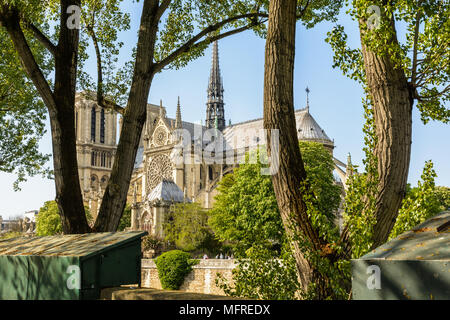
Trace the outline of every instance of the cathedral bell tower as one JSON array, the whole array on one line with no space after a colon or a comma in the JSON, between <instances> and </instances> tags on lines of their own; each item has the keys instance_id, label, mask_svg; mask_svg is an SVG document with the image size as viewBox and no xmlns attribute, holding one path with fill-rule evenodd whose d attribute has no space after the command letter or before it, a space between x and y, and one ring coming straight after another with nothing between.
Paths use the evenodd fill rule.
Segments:
<instances>
[{"instance_id":1,"label":"cathedral bell tower","mask_svg":"<svg viewBox=\"0 0 450 320\"><path fill-rule=\"evenodd\" d=\"M224 92L221 75L220 74L219 60L218 49L218 44L216 40L213 44L212 64L209 81L207 92L208 96L206 106L207 104L206 115L206 122L205 124L207 128L216 128L222 131L225 127L224 105L223 98L223 92Z\"/></svg>"}]
</instances>

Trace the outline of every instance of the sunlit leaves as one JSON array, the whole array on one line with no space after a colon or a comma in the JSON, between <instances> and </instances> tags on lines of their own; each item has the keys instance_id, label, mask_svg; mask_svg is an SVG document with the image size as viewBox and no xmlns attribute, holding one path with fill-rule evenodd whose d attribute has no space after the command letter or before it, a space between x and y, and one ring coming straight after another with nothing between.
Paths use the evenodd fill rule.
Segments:
<instances>
[{"instance_id":1,"label":"sunlit leaves","mask_svg":"<svg viewBox=\"0 0 450 320\"><path fill-rule=\"evenodd\" d=\"M417 187L410 189L402 203L402 207L400 208L398 217L390 235L390 239L394 238L402 233L412 229L412 228L439 213L441 209L438 196L435 192L435 184L434 180L437 176L435 170L434 171L432 161L426 161L420 181L418 181Z\"/></svg>"},{"instance_id":2,"label":"sunlit leaves","mask_svg":"<svg viewBox=\"0 0 450 320\"><path fill-rule=\"evenodd\" d=\"M45 132L46 109L33 84L27 77L9 37L4 30L0 30L0 76L0 171L17 174L17 180L14 184L14 189L19 190L19 183L25 181L26 176L33 176L39 174L46 176L52 172L45 166L50 157L39 152L39 141ZM39 44L30 37L29 44L35 55L37 63L42 67L43 72L47 75L50 70L51 60Z\"/></svg>"},{"instance_id":3,"label":"sunlit leaves","mask_svg":"<svg viewBox=\"0 0 450 320\"><path fill-rule=\"evenodd\" d=\"M259 163L247 163L241 165L231 174L225 176L220 183L215 203L211 211L211 217L209 221L213 228L216 235L222 241L233 241L237 247L246 250L254 243L262 239L268 240L279 244L283 242L284 231L275 196L270 176L260 174L262 165ZM333 178L333 164L330 154L321 144L310 142L299 142L309 182L314 193L316 210L311 218L315 227L322 233L335 236L334 213L339 206L341 190L340 186L335 184Z\"/></svg>"},{"instance_id":4,"label":"sunlit leaves","mask_svg":"<svg viewBox=\"0 0 450 320\"><path fill-rule=\"evenodd\" d=\"M361 41L380 57L388 57L392 64L403 69L410 82L413 97L417 102L417 106L421 114L422 121L426 123L431 119L447 123L450 119L450 111L448 107L450 95L450 7L447 1L427 1L405 0L394 1L352 0L349 12L359 24L361 35ZM334 52L334 62L333 67L340 67L344 74L354 79L364 83L364 74L362 70L362 61L359 49L349 49L346 44L346 36L342 26L336 26L328 35L327 41L331 45ZM380 10L379 24L375 29L368 28L367 24L371 14L366 10L371 6L376 5ZM398 39L403 39L402 35L397 33L404 25L406 30L405 43L399 43Z\"/></svg>"},{"instance_id":5,"label":"sunlit leaves","mask_svg":"<svg viewBox=\"0 0 450 320\"><path fill-rule=\"evenodd\" d=\"M207 223L208 221L208 214L206 210L202 208L199 204L194 202L195 203L180 203L172 206L163 227L164 228L165 240L176 245L178 249L186 251L192 251L198 249L209 249L208 246L212 241L213 236L210 228Z\"/></svg>"},{"instance_id":6,"label":"sunlit leaves","mask_svg":"<svg viewBox=\"0 0 450 320\"><path fill-rule=\"evenodd\" d=\"M258 36L264 37L266 33L266 24L268 17L269 0L219 0L215 1L199 0L191 1L175 0L170 3L169 9L161 21L162 26L159 32L155 55L155 61L161 61L200 32L227 19L232 19L217 30L206 35L203 39L247 26ZM319 22L326 20L334 21L338 13L343 1L317 0L299 0L297 13L300 21L309 29ZM190 51L181 54L168 68L182 68L190 61L202 56L209 43L197 41ZM237 19L232 18L255 13L254 16Z\"/></svg>"}]
</instances>

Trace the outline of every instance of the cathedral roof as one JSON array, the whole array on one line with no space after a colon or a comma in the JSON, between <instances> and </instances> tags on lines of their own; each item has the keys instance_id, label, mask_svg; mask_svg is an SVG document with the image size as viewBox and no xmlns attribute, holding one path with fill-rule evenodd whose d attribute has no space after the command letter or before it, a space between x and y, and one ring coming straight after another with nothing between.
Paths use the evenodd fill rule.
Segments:
<instances>
[{"instance_id":1,"label":"cathedral roof","mask_svg":"<svg viewBox=\"0 0 450 320\"><path fill-rule=\"evenodd\" d=\"M263 121L263 117L258 119L252 120L239 123L226 127L223 132L228 149L232 146L239 149L245 147L258 144L265 144L266 137L262 129L264 128ZM295 115L298 139L301 140L313 141L323 143L329 145L333 145L333 141L327 136L325 132L318 124L310 113L308 107L303 109L299 109L295 111Z\"/></svg>"},{"instance_id":2,"label":"cathedral roof","mask_svg":"<svg viewBox=\"0 0 450 320\"><path fill-rule=\"evenodd\" d=\"M308 108L306 111L298 114L298 120L296 114L297 129L299 140L309 140L323 142L325 141L332 142L330 138L326 135L325 131L321 128L309 112Z\"/></svg>"},{"instance_id":3,"label":"cathedral roof","mask_svg":"<svg viewBox=\"0 0 450 320\"><path fill-rule=\"evenodd\" d=\"M190 200L186 198L182 190L172 181L163 179L150 193L147 198L148 201L155 201L155 200L175 202L183 202L185 201L190 202Z\"/></svg>"}]
</instances>

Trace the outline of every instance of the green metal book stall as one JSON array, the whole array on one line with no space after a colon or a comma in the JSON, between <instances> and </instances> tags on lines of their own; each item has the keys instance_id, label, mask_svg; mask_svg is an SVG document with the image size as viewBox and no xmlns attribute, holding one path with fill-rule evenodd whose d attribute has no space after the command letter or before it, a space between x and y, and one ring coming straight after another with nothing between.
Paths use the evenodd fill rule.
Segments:
<instances>
[{"instance_id":1,"label":"green metal book stall","mask_svg":"<svg viewBox=\"0 0 450 320\"><path fill-rule=\"evenodd\" d=\"M52 300L65 300L98 299L102 288L111 287L128 284L135 284L140 285L141 273L141 238L148 232L134 231L122 232L94 233L89 234L49 236L41 237L24 237L0 240L0 299L14 300L19 299L35 300L39 299Z\"/></svg>"},{"instance_id":2,"label":"green metal book stall","mask_svg":"<svg viewBox=\"0 0 450 320\"><path fill-rule=\"evenodd\" d=\"M352 260L352 294L354 300L395 299L416 299L425 300L434 299L445 300L450 299L450 212L446 211L428 220L405 233L377 248L359 259Z\"/></svg>"}]
</instances>

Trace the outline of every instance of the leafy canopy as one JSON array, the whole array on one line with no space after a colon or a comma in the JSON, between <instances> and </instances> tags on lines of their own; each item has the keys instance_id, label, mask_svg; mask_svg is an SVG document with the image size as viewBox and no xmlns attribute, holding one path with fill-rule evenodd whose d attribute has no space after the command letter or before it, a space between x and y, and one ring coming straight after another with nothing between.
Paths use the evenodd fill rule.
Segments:
<instances>
[{"instance_id":1,"label":"leafy canopy","mask_svg":"<svg viewBox=\"0 0 450 320\"><path fill-rule=\"evenodd\" d=\"M53 235L62 234L62 229L61 220L58 207L56 201L46 201L43 206L39 210L36 222L36 236L49 236ZM88 222L91 223L93 219L92 215L90 214L89 209L85 206L85 212Z\"/></svg>"},{"instance_id":2,"label":"leafy canopy","mask_svg":"<svg viewBox=\"0 0 450 320\"><path fill-rule=\"evenodd\" d=\"M437 120L447 123L450 119L450 111L447 106L450 99L450 52L448 48L450 41L450 5L448 1L424 1L406 0L394 1L352 0L348 11L359 24L361 31L361 41L380 57L388 56L397 68L402 68L404 71L412 90L413 97L417 102L417 107L421 114L422 121L426 124L430 119ZM328 34L326 41L330 44L334 52L334 62L333 67L339 67L345 75L364 84L365 76L361 48L351 49L347 46L347 38L343 26L337 24ZM396 24L406 29L405 37L397 35ZM373 6L379 7L379 12L374 11ZM398 41L404 38L404 43Z\"/></svg>"},{"instance_id":3,"label":"leafy canopy","mask_svg":"<svg viewBox=\"0 0 450 320\"><path fill-rule=\"evenodd\" d=\"M442 211L441 203L435 189L435 184L434 180L437 175L433 167L431 160L426 162L421 177L421 182L419 179L417 187L409 189L400 209L399 214L390 235L390 239L394 238L401 234L411 229Z\"/></svg>"},{"instance_id":4,"label":"leafy canopy","mask_svg":"<svg viewBox=\"0 0 450 320\"><path fill-rule=\"evenodd\" d=\"M191 251L203 249L211 250L215 243L213 234L210 227L208 225L208 214L207 210L203 209L199 204L194 202L195 203L181 203L173 205L168 215L167 220L163 227L164 228L165 240L174 244L179 249L186 251Z\"/></svg>"},{"instance_id":5,"label":"leafy canopy","mask_svg":"<svg viewBox=\"0 0 450 320\"><path fill-rule=\"evenodd\" d=\"M217 283L228 295L258 299L294 299L298 297L299 287L295 262L290 245L291 241L287 239L280 216L270 176L261 174L262 165L259 161L255 163L249 163L250 158L257 159L264 157L264 152L260 150L255 154L247 155L247 162L241 165L231 174L224 177L219 185L215 203L212 208L209 222L218 238L222 241L228 241L234 245L234 251L238 259L238 267L233 270L233 284L228 283L224 278L218 278ZM308 203L308 214L314 226L324 238L331 243L336 242L339 236L338 227L335 221L335 213L340 203L341 187L334 182L332 171L334 167L331 153L318 143L310 142L298 142L307 174L307 179L313 193L312 198L306 199ZM333 279L339 277L340 269L334 272L332 267L317 256L312 258L320 271L332 274Z\"/></svg>"},{"instance_id":6,"label":"leafy canopy","mask_svg":"<svg viewBox=\"0 0 450 320\"><path fill-rule=\"evenodd\" d=\"M235 244L237 251L243 252L262 239L271 241L276 244L281 245L284 240L284 230L273 189L270 175L261 175L262 164L258 161L257 163L249 163L249 156L247 156L247 163L241 165L231 174L226 175L219 184L215 203L211 209L209 222L218 238L222 241L229 241ZM311 142L300 142L299 145L305 165L308 179L315 197L314 201L320 214L311 216L314 225L324 234L330 232L336 235L338 231L332 227L334 223L334 213L340 204L341 187L334 183L332 171L334 167L330 152L325 149L322 144ZM261 159L258 155L255 159Z\"/></svg>"},{"instance_id":7,"label":"leafy canopy","mask_svg":"<svg viewBox=\"0 0 450 320\"><path fill-rule=\"evenodd\" d=\"M39 152L39 141L46 132L45 128L46 110L44 105L33 85L28 79L6 31L0 29L0 147L0 171L17 174L17 179L13 186L16 191L20 189L19 184L24 181L26 176L33 176L39 174L50 177L52 172L45 166L50 156ZM47 75L50 70L51 58L27 32L26 34L29 45L42 69Z\"/></svg>"}]
</instances>

